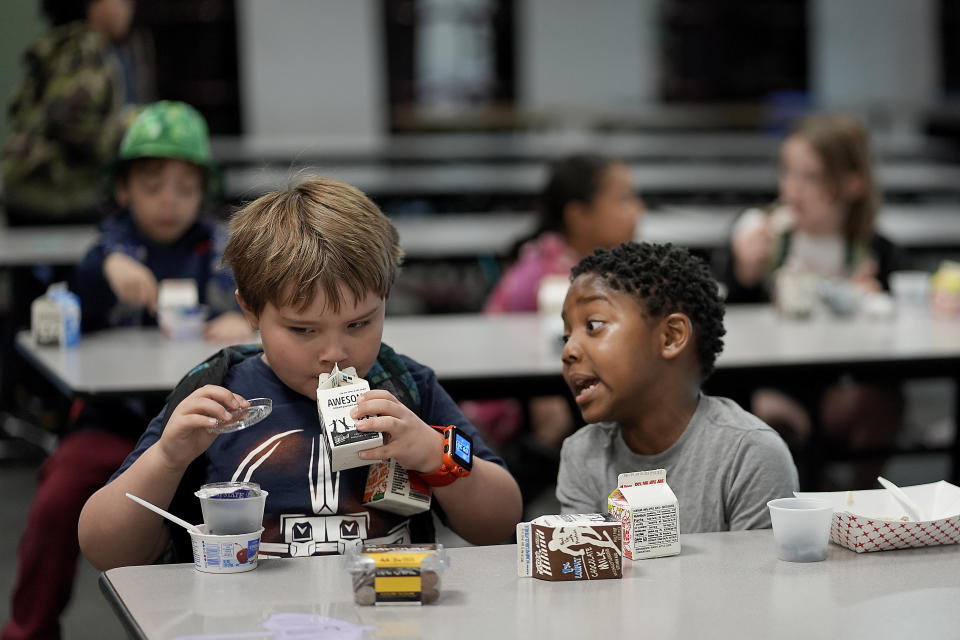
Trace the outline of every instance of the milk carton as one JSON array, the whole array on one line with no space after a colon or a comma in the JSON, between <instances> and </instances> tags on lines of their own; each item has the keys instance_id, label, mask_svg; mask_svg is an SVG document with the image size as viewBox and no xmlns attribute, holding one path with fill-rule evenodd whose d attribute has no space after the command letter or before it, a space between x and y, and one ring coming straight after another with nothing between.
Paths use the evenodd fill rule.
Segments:
<instances>
[{"instance_id":1,"label":"milk carton","mask_svg":"<svg viewBox=\"0 0 960 640\"><path fill-rule=\"evenodd\" d=\"M369 467L363 500L364 506L369 506L401 515L410 515L428 510L431 503L431 492L429 486L416 474L411 474L393 458L375 464Z\"/></svg>"},{"instance_id":2,"label":"milk carton","mask_svg":"<svg viewBox=\"0 0 960 640\"><path fill-rule=\"evenodd\" d=\"M317 392L317 408L325 435L331 470L336 471L372 464L377 461L361 460L357 455L359 451L383 445L383 435L378 432L361 432L356 429L354 421L349 414L351 409L357 405L359 396L370 390L368 382L357 376L355 368L349 367L341 372L335 364L330 374L320 374Z\"/></svg>"},{"instance_id":3,"label":"milk carton","mask_svg":"<svg viewBox=\"0 0 960 640\"><path fill-rule=\"evenodd\" d=\"M34 300L31 306L31 334L37 345L54 345L64 347L71 347L77 345L80 339L80 305L78 297L67 289L65 283L55 283L50 285L44 295Z\"/></svg>"},{"instance_id":4,"label":"milk carton","mask_svg":"<svg viewBox=\"0 0 960 640\"><path fill-rule=\"evenodd\" d=\"M622 578L622 525L608 514L585 514L544 515L525 523L518 523L516 528L518 576L531 577L549 581L569 581Z\"/></svg>"},{"instance_id":5,"label":"milk carton","mask_svg":"<svg viewBox=\"0 0 960 640\"><path fill-rule=\"evenodd\" d=\"M678 500L666 482L666 471L662 469L619 474L617 487L608 498L608 507L611 515L622 523L624 555L633 560L680 554Z\"/></svg>"},{"instance_id":6,"label":"milk carton","mask_svg":"<svg viewBox=\"0 0 960 640\"><path fill-rule=\"evenodd\" d=\"M196 282L191 279L163 279L158 286L158 302L157 313L158 325L165 336L172 339L198 339L203 337L206 315L206 308L199 304L199 294Z\"/></svg>"}]
</instances>

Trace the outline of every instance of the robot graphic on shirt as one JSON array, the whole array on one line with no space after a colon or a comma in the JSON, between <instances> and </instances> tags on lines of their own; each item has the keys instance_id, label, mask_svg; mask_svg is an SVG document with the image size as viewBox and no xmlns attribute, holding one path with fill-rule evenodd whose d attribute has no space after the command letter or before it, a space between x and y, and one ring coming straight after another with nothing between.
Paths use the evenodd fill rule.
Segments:
<instances>
[{"instance_id":1,"label":"robot graphic on shirt","mask_svg":"<svg viewBox=\"0 0 960 640\"><path fill-rule=\"evenodd\" d=\"M387 535L376 539L368 538L370 515L367 511L346 514L338 513L339 507L340 473L330 471L326 439L322 437L311 438L310 455L306 470L310 494L311 514L280 514L280 532L283 542L261 542L260 549L262 555L302 557L313 555L344 553L347 548L366 542L384 544L410 543L411 539L408 521L404 521L389 531ZM303 430L297 429L274 435L259 446L241 464L234 474L234 480L255 481L255 472L277 448L283 438Z\"/></svg>"}]
</instances>

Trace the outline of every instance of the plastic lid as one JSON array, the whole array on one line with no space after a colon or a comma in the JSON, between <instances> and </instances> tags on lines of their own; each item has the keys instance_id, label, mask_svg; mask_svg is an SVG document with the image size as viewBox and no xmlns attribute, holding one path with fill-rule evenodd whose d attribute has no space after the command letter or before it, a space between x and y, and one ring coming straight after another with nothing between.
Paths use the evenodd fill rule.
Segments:
<instances>
[{"instance_id":1,"label":"plastic lid","mask_svg":"<svg viewBox=\"0 0 960 640\"><path fill-rule=\"evenodd\" d=\"M272 400L268 398L254 398L249 400L250 406L244 409L238 409L231 412L233 418L229 421L218 420L217 425L209 428L208 430L213 433L228 433L245 429L256 424L269 416L272 411Z\"/></svg>"}]
</instances>

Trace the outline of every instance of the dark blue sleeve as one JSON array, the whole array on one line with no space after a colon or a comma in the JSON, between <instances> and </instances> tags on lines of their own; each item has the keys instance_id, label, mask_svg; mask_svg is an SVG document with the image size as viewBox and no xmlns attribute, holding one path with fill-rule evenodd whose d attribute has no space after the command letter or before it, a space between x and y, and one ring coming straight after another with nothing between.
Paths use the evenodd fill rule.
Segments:
<instances>
[{"instance_id":1,"label":"dark blue sleeve","mask_svg":"<svg viewBox=\"0 0 960 640\"><path fill-rule=\"evenodd\" d=\"M456 425L472 437L474 445L474 456L494 463L506 469L506 463L490 449L483 440L479 432L473 424L469 422L449 395L439 383L433 370L405 356L400 355L421 394L420 418L429 425L436 426Z\"/></svg>"},{"instance_id":2,"label":"dark blue sleeve","mask_svg":"<svg viewBox=\"0 0 960 640\"><path fill-rule=\"evenodd\" d=\"M103 264L108 252L106 247L102 242L98 242L94 247L90 249L75 269L71 283L71 289L79 296L81 308L81 327L83 331L92 331L106 328L109 324L109 313L117 303L117 299L103 274Z\"/></svg>"},{"instance_id":3,"label":"dark blue sleeve","mask_svg":"<svg viewBox=\"0 0 960 640\"><path fill-rule=\"evenodd\" d=\"M163 425L166 407L154 418L153 418L141 436L135 448L126 458L120 467L113 474L107 482L111 482L133 464L146 450L160 439Z\"/></svg>"},{"instance_id":4,"label":"dark blue sleeve","mask_svg":"<svg viewBox=\"0 0 960 640\"><path fill-rule=\"evenodd\" d=\"M241 311L235 296L236 285L229 267L223 264L223 254L229 239L229 233L222 224L212 223L208 225L211 239L211 250L208 279L206 283L200 283L207 304L210 310L209 318L214 318L225 312L232 311Z\"/></svg>"}]
</instances>

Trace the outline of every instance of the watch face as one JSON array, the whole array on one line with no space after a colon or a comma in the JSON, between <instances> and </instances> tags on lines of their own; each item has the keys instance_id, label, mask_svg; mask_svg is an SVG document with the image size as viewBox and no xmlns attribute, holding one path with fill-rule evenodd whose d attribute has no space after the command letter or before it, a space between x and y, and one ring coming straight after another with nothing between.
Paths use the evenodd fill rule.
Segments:
<instances>
[{"instance_id":1,"label":"watch face","mask_svg":"<svg viewBox=\"0 0 960 640\"><path fill-rule=\"evenodd\" d=\"M453 445L451 455L458 464L468 470L472 469L472 441L470 437L462 433L458 428L453 431Z\"/></svg>"}]
</instances>

